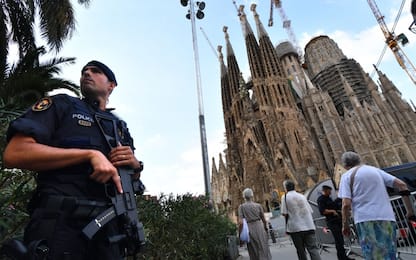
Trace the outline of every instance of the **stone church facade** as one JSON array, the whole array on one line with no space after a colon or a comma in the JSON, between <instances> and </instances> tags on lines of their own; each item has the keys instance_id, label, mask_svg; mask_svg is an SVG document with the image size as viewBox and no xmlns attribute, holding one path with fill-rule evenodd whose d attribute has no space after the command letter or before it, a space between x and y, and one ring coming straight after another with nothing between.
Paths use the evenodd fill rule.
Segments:
<instances>
[{"instance_id":1,"label":"stone church facade","mask_svg":"<svg viewBox=\"0 0 416 260\"><path fill-rule=\"evenodd\" d=\"M224 153L225 159L221 154L217 163L213 158L211 184L212 198L217 209L226 211L231 218L236 217L238 205L243 202L242 193L244 188L249 187L253 189L256 201L262 204L266 212L271 210L275 202L280 200L279 193L283 191L282 182L286 179L292 179L297 185L297 190L304 191L323 179L334 178L339 170L339 160L342 153L348 150L357 151L362 157L364 162L379 167L391 166L416 160L416 115L412 107L401 98L401 94L385 74L377 70L379 81L378 85L369 77L355 60L347 58L332 39L326 36L315 37L305 46L305 62L302 67L295 50L288 41L274 47L253 5L252 7L257 33L256 37L242 8L240 17L250 69L250 79L246 81L242 75L226 27L224 27L225 41L225 57L221 46L219 50L221 71L221 89L227 147Z\"/></svg>"}]
</instances>

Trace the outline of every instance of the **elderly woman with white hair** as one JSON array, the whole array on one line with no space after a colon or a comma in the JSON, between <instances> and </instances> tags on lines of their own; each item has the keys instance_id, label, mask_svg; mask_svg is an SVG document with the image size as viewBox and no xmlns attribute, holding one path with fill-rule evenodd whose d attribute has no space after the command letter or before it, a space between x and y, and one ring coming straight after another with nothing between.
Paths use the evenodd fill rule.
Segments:
<instances>
[{"instance_id":1,"label":"elderly woman with white hair","mask_svg":"<svg viewBox=\"0 0 416 260\"><path fill-rule=\"evenodd\" d=\"M242 219L245 218L248 224L249 234L250 239L247 245L249 255L251 260L268 260L272 259L272 258L268 242L267 223L264 214L263 208L260 204L253 201L254 195L252 189L247 188L243 191L243 195L245 202L239 206L238 212L239 218L239 224L242 225Z\"/></svg>"}]
</instances>

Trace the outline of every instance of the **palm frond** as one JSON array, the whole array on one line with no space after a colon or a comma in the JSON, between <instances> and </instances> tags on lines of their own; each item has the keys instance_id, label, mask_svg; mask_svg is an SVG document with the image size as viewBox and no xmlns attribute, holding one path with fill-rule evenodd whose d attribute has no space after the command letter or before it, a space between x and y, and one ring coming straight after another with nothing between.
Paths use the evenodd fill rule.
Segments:
<instances>
[{"instance_id":1,"label":"palm frond","mask_svg":"<svg viewBox=\"0 0 416 260\"><path fill-rule=\"evenodd\" d=\"M78 85L70 81L56 77L60 74L61 70L60 66L67 64L73 64L76 58L53 58L45 62L39 63L39 56L45 53L45 49L41 47L32 52L28 52L25 57L24 57L12 66L2 84L0 90L0 96L3 100L3 110L13 110L13 108L18 108L27 107L34 103L41 97L47 95L48 92L58 89L65 89L69 90L79 97L80 91Z\"/></svg>"},{"instance_id":2,"label":"palm frond","mask_svg":"<svg viewBox=\"0 0 416 260\"><path fill-rule=\"evenodd\" d=\"M33 49L35 46L35 41L33 29L34 17L33 10L30 9L26 3L28 1L5 1L4 9L7 13L9 18L10 26L10 37L13 41L17 43L19 47L19 53L20 57L24 56L27 51Z\"/></svg>"},{"instance_id":3,"label":"palm frond","mask_svg":"<svg viewBox=\"0 0 416 260\"><path fill-rule=\"evenodd\" d=\"M42 37L46 38L49 46L59 51L62 46L63 40L67 39L72 37L72 34L75 29L75 24L74 11L70 0L40 0L40 23L41 33Z\"/></svg>"},{"instance_id":4,"label":"palm frond","mask_svg":"<svg viewBox=\"0 0 416 260\"><path fill-rule=\"evenodd\" d=\"M9 43L8 30L6 25L8 22L8 18L5 13L3 8L0 8L0 51L1 49L0 53L0 82L3 80L6 74L7 63L7 59L9 51L8 45Z\"/></svg>"}]
</instances>

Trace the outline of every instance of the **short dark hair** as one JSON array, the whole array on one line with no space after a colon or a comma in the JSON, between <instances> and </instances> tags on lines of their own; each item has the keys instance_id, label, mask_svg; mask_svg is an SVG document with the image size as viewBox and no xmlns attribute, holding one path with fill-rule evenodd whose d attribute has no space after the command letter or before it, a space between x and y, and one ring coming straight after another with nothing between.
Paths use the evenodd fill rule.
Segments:
<instances>
[{"instance_id":1,"label":"short dark hair","mask_svg":"<svg viewBox=\"0 0 416 260\"><path fill-rule=\"evenodd\" d=\"M332 187L325 185L323 185L322 188L322 190L332 190Z\"/></svg>"},{"instance_id":2,"label":"short dark hair","mask_svg":"<svg viewBox=\"0 0 416 260\"><path fill-rule=\"evenodd\" d=\"M291 180L285 180L283 183L284 187L286 190L287 191L291 191L295 189L295 185L293 181Z\"/></svg>"}]
</instances>

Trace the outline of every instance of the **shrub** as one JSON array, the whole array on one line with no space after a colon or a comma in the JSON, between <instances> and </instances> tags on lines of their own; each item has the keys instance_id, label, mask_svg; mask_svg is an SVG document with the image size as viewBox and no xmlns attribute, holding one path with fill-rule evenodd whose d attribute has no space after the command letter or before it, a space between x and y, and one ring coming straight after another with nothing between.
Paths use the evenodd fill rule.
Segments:
<instances>
[{"instance_id":1,"label":"shrub","mask_svg":"<svg viewBox=\"0 0 416 260\"><path fill-rule=\"evenodd\" d=\"M191 194L177 195L175 199L172 195L166 196L162 194L159 200L155 201L149 200L139 200L140 218L144 225L147 241L146 248L140 259L224 259L228 248L227 241L227 236L236 234L236 226L225 215L216 213L210 209L207 198L202 196L194 198Z\"/></svg>"},{"instance_id":2,"label":"shrub","mask_svg":"<svg viewBox=\"0 0 416 260\"><path fill-rule=\"evenodd\" d=\"M33 173L26 171L16 170L8 170L4 169L0 171L0 245L6 240L13 237L21 237L25 223L28 221L28 215L26 209L27 203L35 186L35 182L33 177Z\"/></svg>"}]
</instances>

